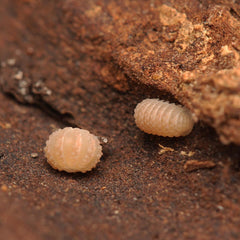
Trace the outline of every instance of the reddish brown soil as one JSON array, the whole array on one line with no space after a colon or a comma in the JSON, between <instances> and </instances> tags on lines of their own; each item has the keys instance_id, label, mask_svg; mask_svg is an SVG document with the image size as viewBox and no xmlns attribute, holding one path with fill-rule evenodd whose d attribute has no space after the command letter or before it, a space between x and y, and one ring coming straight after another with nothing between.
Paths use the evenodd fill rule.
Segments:
<instances>
[{"instance_id":1,"label":"reddish brown soil","mask_svg":"<svg viewBox=\"0 0 240 240\"><path fill-rule=\"evenodd\" d=\"M118 98L105 113L105 108L98 108L98 118L92 118L91 112L96 111L96 107L88 107L82 118L82 125L98 135L108 137L108 143L103 146L104 152L101 163L91 172L84 174L73 174L61 173L54 170L47 164L42 150L50 132L56 128L67 126L61 122L60 116L54 119L48 116L41 110L33 106L20 105L8 97L1 95L1 108L0 112L1 132L1 158L0 179L2 187L1 196L1 205L0 227L2 239L113 239L174 239L178 238L187 239L239 239L240 210L239 193L240 195L239 152L238 147L232 146L222 146L213 130L203 124L197 124L192 133L184 138L165 138L148 135L140 131L134 124L132 113L137 98L129 94L121 95L109 89L109 93L116 94ZM184 163L190 159L214 161L217 165L213 170L204 169L189 173L184 171ZM175 149L159 155L160 148L158 144ZM194 151L194 155L190 157L181 154L181 151ZM32 158L30 153L38 153L38 158ZM119 112L124 110L124 114L119 117Z\"/></svg>"}]
</instances>

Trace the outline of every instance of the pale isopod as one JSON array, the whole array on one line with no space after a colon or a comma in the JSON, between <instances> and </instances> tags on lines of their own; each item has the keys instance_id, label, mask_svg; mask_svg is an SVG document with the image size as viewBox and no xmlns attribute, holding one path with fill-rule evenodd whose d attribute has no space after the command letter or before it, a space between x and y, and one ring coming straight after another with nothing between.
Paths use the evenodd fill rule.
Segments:
<instances>
[{"instance_id":1,"label":"pale isopod","mask_svg":"<svg viewBox=\"0 0 240 240\"><path fill-rule=\"evenodd\" d=\"M136 106L134 115L136 124L141 130L147 133L167 137L165 136L171 137L187 136L192 130L194 123L191 112L186 108L179 105L171 104L167 102L156 99L145 99Z\"/></svg>"},{"instance_id":2,"label":"pale isopod","mask_svg":"<svg viewBox=\"0 0 240 240\"><path fill-rule=\"evenodd\" d=\"M86 130L77 128L65 127L67 128L57 130L50 135L46 143L46 147L44 148L45 154L47 158L48 163L55 169L60 171L73 172L84 172L89 171L96 166L96 165L100 160L101 155L102 157L102 148L99 141L97 137L90 133Z\"/></svg>"}]
</instances>

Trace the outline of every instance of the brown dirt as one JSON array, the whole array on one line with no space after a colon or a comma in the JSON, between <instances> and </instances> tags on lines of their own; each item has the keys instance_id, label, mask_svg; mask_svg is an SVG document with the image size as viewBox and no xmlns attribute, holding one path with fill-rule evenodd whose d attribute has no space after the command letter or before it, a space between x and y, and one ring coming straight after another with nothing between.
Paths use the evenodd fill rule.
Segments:
<instances>
[{"instance_id":1,"label":"brown dirt","mask_svg":"<svg viewBox=\"0 0 240 240\"><path fill-rule=\"evenodd\" d=\"M48 1L11 1L2 0L0 11L0 24L4 32L0 39L0 56L2 64L0 75L1 89L6 94L0 93L0 136L0 231L2 239L172 239L240 239L240 211L240 153L239 146L233 145L224 146L219 140L215 130L200 121L189 136L177 138L166 138L148 135L140 131L134 124L133 111L136 104L145 97L155 97L159 96L163 99L174 101L173 95L181 102L186 103L187 99L193 99L191 87L183 91L172 91L177 88L173 80L172 85L157 80L158 84L152 83L152 74L148 81L146 71L151 71L142 68L142 61L151 62L148 54L145 60L134 61L122 52L126 45L118 45L113 37L105 34L112 29L97 28L96 21L103 23L110 28L109 22L101 16L96 17L101 8L96 8L95 1L89 1L89 5L78 4L82 1ZM99 165L91 172L84 174L69 174L53 170L47 163L43 153L45 141L53 130L65 126L77 126L87 129L96 135L108 138L108 143L103 145L104 154ZM121 19L123 5L118 6L112 1L99 1L100 6L105 9L107 3L115 23L125 24L126 28L113 28L123 32L114 33L122 41L132 46L133 40L126 38L134 25L131 11L126 11ZM184 170L184 164L191 159L216 163L214 169L200 169L189 173ZM175 0L178 11L186 11L190 18L199 20L194 14L198 1L191 1L194 11L189 12ZM216 120L208 109L203 107L207 112L202 119L214 125ZM235 129L238 123L235 114L224 126ZM82 9L90 9L81 15L84 25L77 25L79 18L71 18ZM155 43L156 34L161 34L162 28L149 33L149 39ZM140 30L140 35L134 35L134 45L145 42ZM231 134L219 133L228 141L235 141ZM170 28L163 36L171 38L165 44L175 36ZM231 63L231 71L235 71L234 56L225 63ZM204 83L196 82L194 88L204 92L206 88L198 86ZM172 66L165 69L169 77L173 76ZM210 64L216 74L226 74L219 72L220 68ZM139 22L138 28L149 29L148 25ZM81 29L80 37L76 38L76 31L70 27ZM222 8L227 6L225 1L218 1ZM215 127L220 126L227 119L224 117ZM129 49L128 54L136 54L136 49ZM47 13L52 11L57 13L50 18ZM31 153L38 153L38 158L32 158ZM235 97L237 88L229 92ZM62 9L63 4L65 16L62 20ZM202 1L205 10L208 1ZM48 6L48 8L39 8L39 4ZM148 23L155 20L145 18ZM31 9L38 9L33 15ZM144 52L141 46L141 52L139 59ZM139 8L145 8L145 2ZM211 80L205 76L207 83ZM236 15L238 10L231 11ZM14 63L8 59L16 59ZM227 91L223 90L224 98ZM186 99L180 94L186 94ZM198 103L195 109L200 109ZM109 46L116 46L115 50ZM187 105L191 108L191 101ZM140 67L144 73L139 72ZM234 124L228 124L235 120Z\"/></svg>"}]
</instances>

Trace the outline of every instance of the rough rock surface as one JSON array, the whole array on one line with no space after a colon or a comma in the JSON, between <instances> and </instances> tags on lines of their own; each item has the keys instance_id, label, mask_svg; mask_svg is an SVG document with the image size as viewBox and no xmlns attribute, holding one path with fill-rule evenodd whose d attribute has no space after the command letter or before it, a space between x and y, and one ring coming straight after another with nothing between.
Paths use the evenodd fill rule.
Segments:
<instances>
[{"instance_id":1,"label":"rough rock surface","mask_svg":"<svg viewBox=\"0 0 240 240\"><path fill-rule=\"evenodd\" d=\"M240 62L239 58L240 46L240 1L221 0L217 1L204 0L180 1L141 1L117 1L113 0L103 1L92 0L88 1L73 0L61 1L23 1L16 0L11 1L1 0L7 6L8 14L1 29L5 29L5 34L9 45L18 44L18 51L8 49L0 54L4 67L1 72L1 84L4 91L9 92L23 102L35 103L40 99L62 114L67 113L72 115L77 125L83 102L90 89L86 91L86 84L91 85L92 79L98 79L123 92L127 91L130 87L128 82L142 83L157 89L171 93L177 100L188 107L194 114L196 119L203 120L216 129L222 142L226 144L233 142L240 145ZM9 66L6 61L11 58L16 59L16 66ZM97 92L94 97L98 97L105 92L101 89L91 89Z\"/></svg>"}]
</instances>

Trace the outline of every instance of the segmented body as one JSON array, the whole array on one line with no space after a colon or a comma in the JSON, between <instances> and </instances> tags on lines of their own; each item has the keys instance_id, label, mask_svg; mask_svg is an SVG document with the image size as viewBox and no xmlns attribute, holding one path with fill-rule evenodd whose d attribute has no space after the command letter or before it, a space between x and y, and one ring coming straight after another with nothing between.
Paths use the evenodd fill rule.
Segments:
<instances>
[{"instance_id":1,"label":"segmented body","mask_svg":"<svg viewBox=\"0 0 240 240\"><path fill-rule=\"evenodd\" d=\"M187 136L192 130L194 123L191 112L187 108L177 105L173 103L171 104L167 102L156 99L145 99L140 103L136 106L134 115L136 124L141 130L147 133L167 137L165 136L171 137Z\"/></svg>"},{"instance_id":2,"label":"segmented body","mask_svg":"<svg viewBox=\"0 0 240 240\"><path fill-rule=\"evenodd\" d=\"M91 134L86 130L77 128L65 127L67 128L57 130L50 135L46 143L45 151L45 155L49 164L55 169L60 171L73 172L83 172L89 171L96 166L99 161L102 154L102 148L99 141L95 135Z\"/></svg>"}]
</instances>

